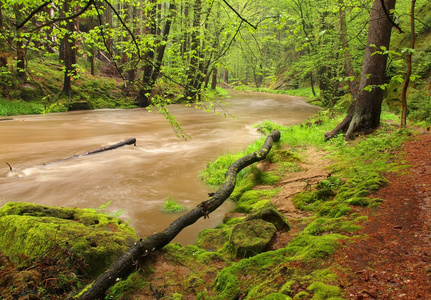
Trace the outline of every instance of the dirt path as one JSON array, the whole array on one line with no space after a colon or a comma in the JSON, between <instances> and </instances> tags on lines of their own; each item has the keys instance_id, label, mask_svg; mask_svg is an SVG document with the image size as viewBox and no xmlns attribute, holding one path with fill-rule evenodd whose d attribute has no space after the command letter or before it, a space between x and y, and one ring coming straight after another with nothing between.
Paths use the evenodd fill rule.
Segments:
<instances>
[{"instance_id":1,"label":"dirt path","mask_svg":"<svg viewBox=\"0 0 431 300\"><path fill-rule=\"evenodd\" d=\"M377 211L368 211L370 218L360 233L370 237L359 240L355 243L346 245L337 253L336 260L340 265L350 271L340 274L340 285L346 290L346 299L431 299L431 134L423 134L416 139L405 144L402 150L406 164L413 166L403 175L390 174L384 174L391 183L374 195L385 200Z\"/></svg>"},{"instance_id":2,"label":"dirt path","mask_svg":"<svg viewBox=\"0 0 431 300\"><path fill-rule=\"evenodd\" d=\"M278 195L272 199L272 201L279 211L283 213L290 220L304 217L309 215L309 213L295 208L292 199L293 196L315 185L322 180L328 178L329 171L325 168L330 165L331 161L324 158L327 154L323 151L317 151L314 148L306 150L303 161L298 164L302 169L302 171L294 173L289 173L276 184L283 188Z\"/></svg>"}]
</instances>

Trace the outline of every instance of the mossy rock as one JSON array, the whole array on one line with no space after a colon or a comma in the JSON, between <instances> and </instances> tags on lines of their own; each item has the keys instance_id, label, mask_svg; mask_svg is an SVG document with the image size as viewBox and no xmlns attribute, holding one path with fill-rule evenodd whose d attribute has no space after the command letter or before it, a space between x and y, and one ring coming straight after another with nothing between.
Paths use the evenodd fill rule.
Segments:
<instances>
[{"instance_id":1,"label":"mossy rock","mask_svg":"<svg viewBox=\"0 0 431 300\"><path fill-rule=\"evenodd\" d=\"M32 84L28 83L24 83L20 88L20 90L21 98L26 101L33 101L41 98L41 91L37 87Z\"/></svg>"},{"instance_id":2,"label":"mossy rock","mask_svg":"<svg viewBox=\"0 0 431 300\"><path fill-rule=\"evenodd\" d=\"M268 200L270 199L279 193L279 189L270 189L266 190L254 190L246 191L240 198L234 211L236 212L245 213L249 213L254 209L257 207L257 203L263 200Z\"/></svg>"},{"instance_id":3,"label":"mossy rock","mask_svg":"<svg viewBox=\"0 0 431 300\"><path fill-rule=\"evenodd\" d=\"M225 228L221 229L207 229L199 233L198 239L196 240L195 245L210 252L215 252L222 248L227 241L230 230L229 228Z\"/></svg>"},{"instance_id":4,"label":"mossy rock","mask_svg":"<svg viewBox=\"0 0 431 300\"><path fill-rule=\"evenodd\" d=\"M97 275L113 262L137 240L136 231L121 219L108 216L90 209L59 208L26 203L8 203L0 209L0 250L16 264L25 263L19 258L24 256L29 258L29 261L44 256L50 256L69 251L83 258L88 266L87 272L91 275Z\"/></svg>"},{"instance_id":5,"label":"mossy rock","mask_svg":"<svg viewBox=\"0 0 431 300\"><path fill-rule=\"evenodd\" d=\"M277 230L275 226L270 223L260 219L256 219L254 220L246 221L238 224L233 227L229 242L235 256L241 258L253 256L264 251L267 247L271 240L274 236Z\"/></svg>"},{"instance_id":6,"label":"mossy rock","mask_svg":"<svg viewBox=\"0 0 431 300\"><path fill-rule=\"evenodd\" d=\"M265 201L265 203L260 207L253 210L243 221L248 221L252 220L259 219L263 220L272 224L276 227L277 230L290 231L290 225L288 219L282 214L277 210L273 203L269 201Z\"/></svg>"}]
</instances>

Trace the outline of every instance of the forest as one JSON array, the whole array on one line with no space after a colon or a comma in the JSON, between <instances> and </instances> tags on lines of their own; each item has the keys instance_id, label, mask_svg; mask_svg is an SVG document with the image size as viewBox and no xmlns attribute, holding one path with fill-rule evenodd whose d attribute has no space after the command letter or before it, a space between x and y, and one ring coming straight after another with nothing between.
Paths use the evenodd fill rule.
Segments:
<instances>
[{"instance_id":1,"label":"forest","mask_svg":"<svg viewBox=\"0 0 431 300\"><path fill-rule=\"evenodd\" d=\"M79 108L126 107L156 105L164 106L170 103L204 101L212 94L207 91L216 88L217 82L224 82L234 87L255 87L282 92L287 90L312 96L314 104L339 111L348 108L358 93L368 31L369 19L373 1L325 1L313 2L300 0L286 1L129 1L48 1L41 4L36 1L2 1L0 9L1 17L0 29L2 108L1 115L14 114L12 107L6 108L9 101L43 104L32 109L36 111L61 111ZM378 86L385 94L385 106L397 113L401 111L406 92L409 98L407 110L410 118L419 121L429 121L429 95L423 92L430 74L429 39L430 6L426 1L415 1L416 14L412 15L410 1L398 1L396 9L388 12L393 17L392 31L390 47L373 43L375 57L388 58L383 81L366 87ZM404 82L409 89L403 93ZM54 76L42 76L48 72Z\"/></svg>"},{"instance_id":2,"label":"forest","mask_svg":"<svg viewBox=\"0 0 431 300\"><path fill-rule=\"evenodd\" d=\"M255 125L263 136L243 152L222 155L199 174L202 180L217 191L209 193L207 200L186 211L164 231L139 239L131 226L115 215L104 214L102 209L65 208L10 202L0 208L0 276L0 299L22 299L33 296L41 299L362 299L398 296L410 299L429 296L430 266L425 229L430 204L421 204L422 199L429 199L429 169L419 169L419 165L428 164L427 150L416 150L428 143L431 122L431 4L426 0L257 0L56 0L52 1L0 0L0 122L6 124L16 116L109 108L143 108L163 114L178 136L188 137L168 105L183 104L210 112L232 90L300 96L308 103L319 107L320 112L301 124L286 127L269 120ZM183 246L170 242L181 230L201 218L206 219L228 198L237 205L218 227L204 230L194 244ZM366 227L382 211L388 211L377 225L393 231L376 234ZM373 253L362 243L367 235L373 237L379 254L362 260L360 255ZM398 208L397 192L414 202L409 208ZM417 245L408 231L401 238L397 232L408 227L422 240ZM404 171L409 167L419 172L421 185L415 185L417 178ZM383 190L396 181L401 190ZM421 141L413 146L411 136L421 136ZM390 248L404 239L405 248ZM6 162L10 175L16 167ZM289 186L293 182L304 184L298 187ZM420 211L416 221L414 210Z\"/></svg>"}]
</instances>

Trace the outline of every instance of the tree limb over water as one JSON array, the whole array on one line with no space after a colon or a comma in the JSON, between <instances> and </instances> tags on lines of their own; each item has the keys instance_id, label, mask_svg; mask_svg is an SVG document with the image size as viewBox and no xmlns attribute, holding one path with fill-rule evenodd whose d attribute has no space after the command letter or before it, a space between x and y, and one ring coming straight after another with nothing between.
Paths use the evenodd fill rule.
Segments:
<instances>
[{"instance_id":1,"label":"tree limb over water","mask_svg":"<svg viewBox=\"0 0 431 300\"><path fill-rule=\"evenodd\" d=\"M258 150L239 159L230 166L225 174L225 181L218 191L211 195L209 199L201 203L196 207L170 224L164 231L152 235L138 241L90 285L82 294L76 297L81 300L89 300L103 298L107 290L116 283L118 278L125 279L138 268L138 263L143 261L148 254L153 251L162 248L175 238L185 227L193 224L202 217L207 218L209 214L221 206L230 195L235 187L237 174L246 167L254 163L265 159L272 147L274 142L280 141L280 131L274 130L266 139L262 147Z\"/></svg>"}]
</instances>

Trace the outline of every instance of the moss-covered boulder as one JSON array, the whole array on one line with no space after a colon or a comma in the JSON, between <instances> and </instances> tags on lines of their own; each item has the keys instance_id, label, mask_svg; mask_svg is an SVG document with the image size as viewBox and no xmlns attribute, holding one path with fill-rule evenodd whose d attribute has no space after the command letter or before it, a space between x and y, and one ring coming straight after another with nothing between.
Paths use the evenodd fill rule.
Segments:
<instances>
[{"instance_id":1,"label":"moss-covered boulder","mask_svg":"<svg viewBox=\"0 0 431 300\"><path fill-rule=\"evenodd\" d=\"M234 226L230 235L229 242L235 256L240 258L253 256L264 251L267 247L271 240L274 236L277 230L275 226L270 223L260 219L253 220L242 222Z\"/></svg>"},{"instance_id":2,"label":"moss-covered boulder","mask_svg":"<svg viewBox=\"0 0 431 300\"><path fill-rule=\"evenodd\" d=\"M22 264L43 256L51 256L69 251L83 258L88 266L87 272L92 275L97 275L113 262L116 258L129 248L137 238L135 231L126 223L120 219L108 216L91 209L60 208L24 203L9 203L0 208L0 250L10 258L15 264Z\"/></svg>"},{"instance_id":3,"label":"moss-covered boulder","mask_svg":"<svg viewBox=\"0 0 431 300\"><path fill-rule=\"evenodd\" d=\"M262 206L258 207L251 212L243 221L248 221L252 220L259 219L263 220L272 224L276 227L277 230L290 231L290 225L288 219L281 213L277 210L273 203L269 201L262 201Z\"/></svg>"}]
</instances>

